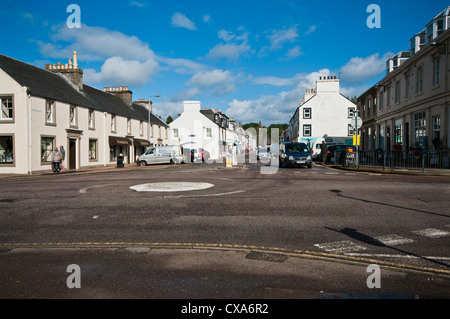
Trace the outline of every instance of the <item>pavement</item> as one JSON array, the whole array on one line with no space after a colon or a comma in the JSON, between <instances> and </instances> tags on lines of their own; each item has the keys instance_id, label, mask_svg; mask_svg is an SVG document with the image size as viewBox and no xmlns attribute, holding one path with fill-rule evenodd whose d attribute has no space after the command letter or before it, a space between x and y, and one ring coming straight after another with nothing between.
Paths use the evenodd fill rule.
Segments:
<instances>
[{"instance_id":1,"label":"pavement","mask_svg":"<svg viewBox=\"0 0 450 319\"><path fill-rule=\"evenodd\" d=\"M422 169L395 168L369 167L361 166L357 168L353 166L346 167L341 165L329 164L324 164L321 162L314 162L314 165L324 167L328 169L355 172L360 172L378 174L391 174L417 176L450 176L450 169L445 169L425 168L423 172ZM120 171L165 169L174 166L169 164L161 164L145 166L139 166L134 163L130 164L124 164L123 167L119 168L115 165L98 166L90 167L84 167L80 169L72 170L67 170L58 174L76 174L97 173L116 172ZM43 171L38 171L31 174L0 174L0 177L4 178L15 177L37 176L48 175L56 175L50 170L45 170ZM231 168L239 168L244 166L245 164L232 165L234 166ZM193 163L183 164L181 165L188 167L197 164ZM216 168L221 166L218 164L214 164ZM226 164L223 162L223 168L226 168Z\"/></svg>"}]
</instances>

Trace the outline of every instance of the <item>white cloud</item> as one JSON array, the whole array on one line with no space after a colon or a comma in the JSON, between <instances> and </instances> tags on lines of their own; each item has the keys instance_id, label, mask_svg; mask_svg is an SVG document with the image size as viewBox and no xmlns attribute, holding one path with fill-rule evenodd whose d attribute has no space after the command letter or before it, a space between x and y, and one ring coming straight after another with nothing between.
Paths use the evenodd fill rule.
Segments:
<instances>
[{"instance_id":1,"label":"white cloud","mask_svg":"<svg viewBox=\"0 0 450 319\"><path fill-rule=\"evenodd\" d=\"M211 16L207 14L208 15L203 15L202 20L203 18L203 22L207 23L211 22Z\"/></svg>"},{"instance_id":2,"label":"white cloud","mask_svg":"<svg viewBox=\"0 0 450 319\"><path fill-rule=\"evenodd\" d=\"M248 43L248 33L242 28L237 29L243 33L237 35L230 31L225 30L221 30L218 32L218 36L220 39L225 41L225 43L220 43L211 49L207 55L207 58L215 60L219 60L223 58L236 62L240 57L244 55L253 53Z\"/></svg>"},{"instance_id":3,"label":"white cloud","mask_svg":"<svg viewBox=\"0 0 450 319\"><path fill-rule=\"evenodd\" d=\"M348 83L357 83L366 81L372 79L380 74L385 71L386 64L386 60L393 56L393 55L390 51L381 57L378 53L376 53L364 58L359 57L355 57L351 58L349 62L340 69L341 75L342 80Z\"/></svg>"},{"instance_id":4,"label":"white cloud","mask_svg":"<svg viewBox=\"0 0 450 319\"><path fill-rule=\"evenodd\" d=\"M185 28L189 30L196 30L195 24L183 14L179 12L178 12L174 14L171 19L172 21L172 25L178 27Z\"/></svg>"},{"instance_id":5,"label":"white cloud","mask_svg":"<svg viewBox=\"0 0 450 319\"><path fill-rule=\"evenodd\" d=\"M79 57L79 61L103 61L107 58L114 56L120 56L126 59L135 59L140 61L144 61L155 58L154 52L149 48L148 44L143 42L135 36L129 36L117 31L113 31L100 27L91 27L83 24L79 29L74 28L72 29L68 28L64 25L60 25L54 28L56 32L50 36L53 43L45 43L41 41L35 41L39 46L40 53L45 56L55 58L62 58L66 59L72 56L72 51L77 50Z\"/></svg>"},{"instance_id":6,"label":"white cloud","mask_svg":"<svg viewBox=\"0 0 450 319\"><path fill-rule=\"evenodd\" d=\"M315 25L311 25L307 31L306 30L305 35L308 35L312 33L316 30L316 26Z\"/></svg>"},{"instance_id":7,"label":"white cloud","mask_svg":"<svg viewBox=\"0 0 450 319\"><path fill-rule=\"evenodd\" d=\"M195 87L199 89L196 94L200 93L200 91L209 90L216 96L223 96L231 92L235 89L235 78L230 71L226 71L215 69L215 70L198 73L193 76L186 84L186 85Z\"/></svg>"},{"instance_id":8,"label":"white cloud","mask_svg":"<svg viewBox=\"0 0 450 319\"><path fill-rule=\"evenodd\" d=\"M87 82L104 83L108 83L112 85L129 85L142 86L151 80L151 76L158 70L158 63L151 59L148 60L142 63L135 60L126 60L120 57L111 57L104 62L99 73L92 69L88 69L84 70L84 75Z\"/></svg>"},{"instance_id":9,"label":"white cloud","mask_svg":"<svg viewBox=\"0 0 450 319\"><path fill-rule=\"evenodd\" d=\"M289 59L289 60L297 57L301 55L302 53L299 46L296 46L288 50L288 52L286 54L287 59Z\"/></svg>"},{"instance_id":10,"label":"white cloud","mask_svg":"<svg viewBox=\"0 0 450 319\"><path fill-rule=\"evenodd\" d=\"M255 99L243 100L239 100L235 99L229 103L226 113L229 116L243 122L253 121L254 122L259 120L274 123L289 123L289 118L300 104L307 89L315 88L316 80L321 76L327 76L331 73L329 69L323 69L316 72L305 74L297 74L290 78L264 77L259 77L254 79L254 84L263 84L277 86L294 86L292 89L278 92L277 94L269 95L265 95Z\"/></svg>"},{"instance_id":11,"label":"white cloud","mask_svg":"<svg viewBox=\"0 0 450 319\"><path fill-rule=\"evenodd\" d=\"M285 43L295 42L298 37L298 32L296 27L291 27L291 28L279 30L272 30L270 35L267 36L270 42L270 46L269 49L272 50L278 50L282 48Z\"/></svg>"},{"instance_id":12,"label":"white cloud","mask_svg":"<svg viewBox=\"0 0 450 319\"><path fill-rule=\"evenodd\" d=\"M148 6L148 1L131 1L128 3L132 6L135 6L140 8Z\"/></svg>"}]
</instances>

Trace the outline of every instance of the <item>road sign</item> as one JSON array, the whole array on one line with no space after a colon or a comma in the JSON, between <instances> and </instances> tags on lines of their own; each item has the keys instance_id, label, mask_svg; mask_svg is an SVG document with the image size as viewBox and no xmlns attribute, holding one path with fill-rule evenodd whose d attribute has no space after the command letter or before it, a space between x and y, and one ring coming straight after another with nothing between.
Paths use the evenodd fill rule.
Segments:
<instances>
[{"instance_id":1,"label":"road sign","mask_svg":"<svg viewBox=\"0 0 450 319\"><path fill-rule=\"evenodd\" d=\"M356 121L357 123L357 127L358 125L357 129L359 129L362 125L363 121L362 118L358 117L356 119L356 117L351 120L351 126L355 128L356 128Z\"/></svg>"}]
</instances>

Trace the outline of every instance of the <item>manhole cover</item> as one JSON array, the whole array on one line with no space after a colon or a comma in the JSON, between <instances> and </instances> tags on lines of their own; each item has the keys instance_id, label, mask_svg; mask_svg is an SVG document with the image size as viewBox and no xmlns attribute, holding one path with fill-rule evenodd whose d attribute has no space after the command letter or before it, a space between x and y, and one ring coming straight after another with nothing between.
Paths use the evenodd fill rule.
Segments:
<instances>
[{"instance_id":1,"label":"manhole cover","mask_svg":"<svg viewBox=\"0 0 450 319\"><path fill-rule=\"evenodd\" d=\"M162 182L158 183L150 183L132 186L129 188L138 192L175 192L190 191L206 189L213 187L214 185L209 183L193 182Z\"/></svg>"}]
</instances>

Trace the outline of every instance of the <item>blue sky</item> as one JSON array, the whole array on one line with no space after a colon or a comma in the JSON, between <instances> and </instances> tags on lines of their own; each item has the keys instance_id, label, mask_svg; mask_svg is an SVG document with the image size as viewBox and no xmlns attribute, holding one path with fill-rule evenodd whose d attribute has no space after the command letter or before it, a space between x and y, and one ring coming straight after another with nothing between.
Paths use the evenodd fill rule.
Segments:
<instances>
[{"instance_id":1,"label":"blue sky","mask_svg":"<svg viewBox=\"0 0 450 319\"><path fill-rule=\"evenodd\" d=\"M343 1L263 0L131 0L115 1L93 0L47 1L2 0L0 6L0 53L42 68L49 63L66 63L75 49L78 53L78 62L84 73L84 83L101 89L105 86L128 86L133 92L133 100L146 99L150 96L161 95L152 99L155 112L165 120L169 114L174 118L182 112L184 100L201 100L203 108L213 107L221 110L238 122L287 123L302 99L306 89L313 88L319 76L335 75L341 78L341 93L347 96L358 96L384 76L386 59L399 52L409 50L409 40L450 3L441 0L421 1L414 0L408 1L347 0ZM368 28L366 21L371 14L366 9L372 3L380 6L381 28ZM72 12L66 12L69 4L77 4L80 8L81 28L69 28L66 21Z\"/></svg>"}]
</instances>

